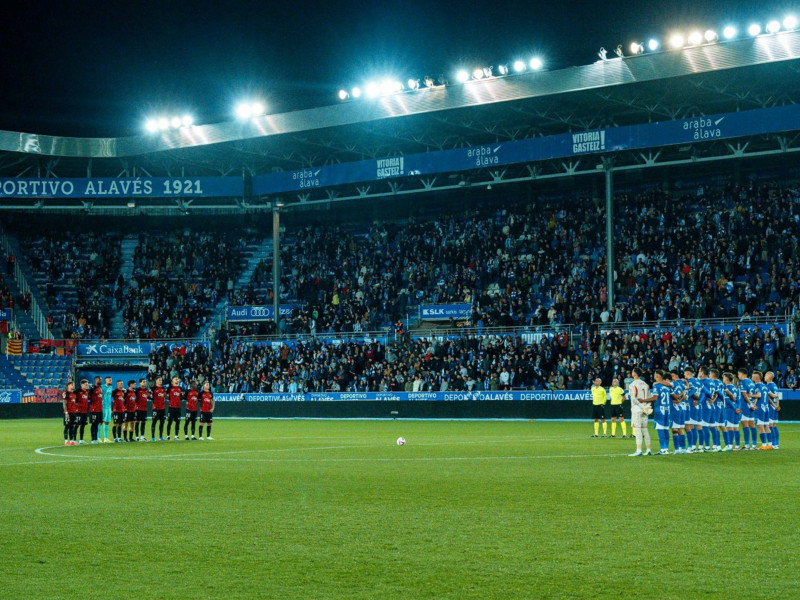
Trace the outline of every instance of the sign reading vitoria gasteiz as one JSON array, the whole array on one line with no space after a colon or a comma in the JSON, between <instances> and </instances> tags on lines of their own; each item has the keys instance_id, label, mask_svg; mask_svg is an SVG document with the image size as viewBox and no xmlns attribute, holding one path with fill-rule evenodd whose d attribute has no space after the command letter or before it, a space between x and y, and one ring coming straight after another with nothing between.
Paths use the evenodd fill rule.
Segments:
<instances>
[{"instance_id":1,"label":"sign reading vitoria gasteiz","mask_svg":"<svg viewBox=\"0 0 800 600\"><path fill-rule=\"evenodd\" d=\"M0 178L0 197L15 198L69 198L88 199L97 198L178 197L183 198L200 197L221 197L242 196L244 189L242 178L223 177L168 178L142 178Z\"/></svg>"}]
</instances>

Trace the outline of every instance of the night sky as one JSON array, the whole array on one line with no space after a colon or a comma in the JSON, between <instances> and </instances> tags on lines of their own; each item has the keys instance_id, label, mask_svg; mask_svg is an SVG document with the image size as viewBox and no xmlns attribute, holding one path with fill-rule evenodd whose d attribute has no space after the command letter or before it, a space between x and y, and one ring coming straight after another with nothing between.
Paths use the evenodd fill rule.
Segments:
<instances>
[{"instance_id":1,"label":"night sky","mask_svg":"<svg viewBox=\"0 0 800 600\"><path fill-rule=\"evenodd\" d=\"M682 0L627 2L441 0L437 2L404 1L354 2L174 2L88 1L50 4L9 0L0 15L2 86L0 90L0 129L57 135L114 136L138 134L148 114L191 112L199 124L232 119L232 107L241 97L262 96L272 113L335 103L337 90L390 74L404 82L412 76L452 74L458 66L496 65L539 54L549 70L594 62L599 46L609 48L654 36L662 39L673 30L716 28L732 23L744 29L751 20L781 19L791 10L800 17L800 3L783 2Z\"/></svg>"}]
</instances>

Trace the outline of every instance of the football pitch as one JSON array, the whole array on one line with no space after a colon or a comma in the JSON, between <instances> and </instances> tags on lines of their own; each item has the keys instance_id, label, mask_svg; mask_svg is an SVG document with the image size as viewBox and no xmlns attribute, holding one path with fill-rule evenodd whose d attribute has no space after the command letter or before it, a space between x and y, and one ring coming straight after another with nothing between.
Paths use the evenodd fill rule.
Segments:
<instances>
[{"instance_id":1,"label":"football pitch","mask_svg":"<svg viewBox=\"0 0 800 600\"><path fill-rule=\"evenodd\" d=\"M794 598L798 593L800 510L800 424L782 424L780 451L629 458L635 443L630 439L590 439L591 422L487 422L216 420L211 441L112 444L64 448L59 420L0 421L0 595L4 598L497 598ZM395 444L398 435L407 438L405 447Z\"/></svg>"}]
</instances>

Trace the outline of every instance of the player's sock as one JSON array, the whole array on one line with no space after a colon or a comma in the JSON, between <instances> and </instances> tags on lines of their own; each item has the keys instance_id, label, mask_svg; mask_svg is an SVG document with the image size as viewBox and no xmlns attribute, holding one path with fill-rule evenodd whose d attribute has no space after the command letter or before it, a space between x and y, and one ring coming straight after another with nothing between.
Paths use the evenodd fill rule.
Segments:
<instances>
[{"instance_id":1,"label":"player's sock","mask_svg":"<svg viewBox=\"0 0 800 600\"><path fill-rule=\"evenodd\" d=\"M192 421L191 426L191 433L194 438L195 435L196 425L195 421Z\"/></svg>"},{"instance_id":2,"label":"player's sock","mask_svg":"<svg viewBox=\"0 0 800 600\"><path fill-rule=\"evenodd\" d=\"M681 445L681 449L686 452L688 448L687 445L687 439L686 434L685 432L679 435L679 437Z\"/></svg>"},{"instance_id":3,"label":"player's sock","mask_svg":"<svg viewBox=\"0 0 800 600\"><path fill-rule=\"evenodd\" d=\"M726 447L730 445L730 432L726 429L722 431L723 440L724 444Z\"/></svg>"},{"instance_id":4,"label":"player's sock","mask_svg":"<svg viewBox=\"0 0 800 600\"><path fill-rule=\"evenodd\" d=\"M627 436L627 429L626 422L622 420L621 425L622 433L623 437Z\"/></svg>"},{"instance_id":5,"label":"player's sock","mask_svg":"<svg viewBox=\"0 0 800 600\"><path fill-rule=\"evenodd\" d=\"M734 437L735 446L738 448L740 446L741 438L741 433L739 429L738 428L733 431Z\"/></svg>"},{"instance_id":6,"label":"player's sock","mask_svg":"<svg viewBox=\"0 0 800 600\"><path fill-rule=\"evenodd\" d=\"M669 434L668 430L658 429L657 431L658 435L660 450L668 450L669 440L668 436Z\"/></svg>"},{"instance_id":7,"label":"player's sock","mask_svg":"<svg viewBox=\"0 0 800 600\"><path fill-rule=\"evenodd\" d=\"M163 437L164 431L164 421L162 418L159 422L159 437Z\"/></svg>"},{"instance_id":8,"label":"player's sock","mask_svg":"<svg viewBox=\"0 0 800 600\"><path fill-rule=\"evenodd\" d=\"M679 450L680 448L680 443L679 434L678 432L673 430L672 432L672 436L673 446L674 450Z\"/></svg>"},{"instance_id":9,"label":"player's sock","mask_svg":"<svg viewBox=\"0 0 800 600\"><path fill-rule=\"evenodd\" d=\"M208 424L207 427L207 437L210 437L211 435L211 424Z\"/></svg>"},{"instance_id":10,"label":"player's sock","mask_svg":"<svg viewBox=\"0 0 800 600\"><path fill-rule=\"evenodd\" d=\"M760 433L759 434L759 439L761 443L762 447L766 445L766 434L762 432Z\"/></svg>"},{"instance_id":11,"label":"player's sock","mask_svg":"<svg viewBox=\"0 0 800 600\"><path fill-rule=\"evenodd\" d=\"M70 428L68 423L67 422L64 426L63 430L64 440L67 441L69 440L69 430Z\"/></svg>"},{"instance_id":12,"label":"player's sock","mask_svg":"<svg viewBox=\"0 0 800 600\"><path fill-rule=\"evenodd\" d=\"M607 434L607 424L604 420L602 423L603 436Z\"/></svg>"},{"instance_id":13,"label":"player's sock","mask_svg":"<svg viewBox=\"0 0 800 600\"><path fill-rule=\"evenodd\" d=\"M744 441L744 446L747 447L750 445L750 428L748 427L743 427Z\"/></svg>"},{"instance_id":14,"label":"player's sock","mask_svg":"<svg viewBox=\"0 0 800 600\"><path fill-rule=\"evenodd\" d=\"M751 427L751 444L754 448L757 444L758 437L757 436L757 428L755 427Z\"/></svg>"},{"instance_id":15,"label":"player's sock","mask_svg":"<svg viewBox=\"0 0 800 600\"><path fill-rule=\"evenodd\" d=\"M777 425L772 427L772 431L773 435L772 442L774 446L778 446L779 444L779 431Z\"/></svg>"},{"instance_id":16,"label":"player's sock","mask_svg":"<svg viewBox=\"0 0 800 600\"><path fill-rule=\"evenodd\" d=\"M720 444L720 434L718 429L714 428L711 432L713 440L713 445L715 446L719 446Z\"/></svg>"},{"instance_id":17,"label":"player's sock","mask_svg":"<svg viewBox=\"0 0 800 600\"><path fill-rule=\"evenodd\" d=\"M598 422L594 422L594 435L597 436L599 432L599 424Z\"/></svg>"},{"instance_id":18,"label":"player's sock","mask_svg":"<svg viewBox=\"0 0 800 600\"><path fill-rule=\"evenodd\" d=\"M611 426L611 435L614 436L616 435L617 422L616 421L612 421Z\"/></svg>"},{"instance_id":19,"label":"player's sock","mask_svg":"<svg viewBox=\"0 0 800 600\"><path fill-rule=\"evenodd\" d=\"M203 436L203 424L201 423L198 427L198 435L201 439Z\"/></svg>"}]
</instances>

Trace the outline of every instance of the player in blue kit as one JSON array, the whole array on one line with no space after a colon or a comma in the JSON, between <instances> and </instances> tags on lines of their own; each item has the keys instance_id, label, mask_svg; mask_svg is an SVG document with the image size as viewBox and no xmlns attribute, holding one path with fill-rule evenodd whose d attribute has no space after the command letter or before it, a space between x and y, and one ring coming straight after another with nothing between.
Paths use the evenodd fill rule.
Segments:
<instances>
[{"instance_id":1,"label":"player in blue kit","mask_svg":"<svg viewBox=\"0 0 800 600\"><path fill-rule=\"evenodd\" d=\"M654 373L654 384L652 389L651 399L654 403L653 410L654 425L659 439L660 450L659 454L664 455L669 454L669 432L671 424L671 419L670 415L672 403L671 392L671 388L669 374L665 371L659 370Z\"/></svg>"},{"instance_id":2,"label":"player in blue kit","mask_svg":"<svg viewBox=\"0 0 800 600\"><path fill-rule=\"evenodd\" d=\"M677 371L672 371L670 375L672 382L671 398L673 403L670 410L671 425L672 431L674 451L675 454L685 454L689 452L686 444L685 423L687 411L686 410L686 386L684 381L680 379Z\"/></svg>"},{"instance_id":3,"label":"player in blue kit","mask_svg":"<svg viewBox=\"0 0 800 600\"><path fill-rule=\"evenodd\" d=\"M741 368L738 372L740 395L740 409L742 410L741 425L744 437L744 450L755 450L757 440L755 424L755 404L756 400L753 396L755 393L755 384L748 376L747 369Z\"/></svg>"},{"instance_id":4,"label":"player in blue kit","mask_svg":"<svg viewBox=\"0 0 800 600\"><path fill-rule=\"evenodd\" d=\"M713 440L713 446L712 451L717 452L722 451L721 436L724 432L724 384L720 378L720 371L713 367L710 371L710 376L712 383L712 394L710 423L712 428L711 432Z\"/></svg>"},{"instance_id":5,"label":"player in blue kit","mask_svg":"<svg viewBox=\"0 0 800 600\"><path fill-rule=\"evenodd\" d=\"M739 390L734 384L734 373L726 372L723 374L724 394L724 415L725 427L724 431L725 441L725 446L722 451L739 450L738 427L741 416L741 412L738 406L739 396Z\"/></svg>"},{"instance_id":6,"label":"player in blue kit","mask_svg":"<svg viewBox=\"0 0 800 600\"><path fill-rule=\"evenodd\" d=\"M713 424L714 419L713 410L713 393L716 386L710 378L707 367L700 367L698 374L698 378L700 385L699 403L700 413L700 421L703 428L700 437L701 451L708 452L712 451L711 440L711 433L714 428Z\"/></svg>"},{"instance_id":7,"label":"player in blue kit","mask_svg":"<svg viewBox=\"0 0 800 600\"><path fill-rule=\"evenodd\" d=\"M770 371L765 374L765 380L768 389L769 403L769 419L771 435L771 440L773 449L779 449L779 436L778 425L780 406L781 393L774 380L774 373Z\"/></svg>"},{"instance_id":8,"label":"player in blue kit","mask_svg":"<svg viewBox=\"0 0 800 600\"><path fill-rule=\"evenodd\" d=\"M756 403L755 416L757 428L761 444L758 449L761 450L771 450L772 448L768 413L769 407L768 386L762 380L764 375L759 371L753 371L752 375L752 379L755 384L755 393Z\"/></svg>"},{"instance_id":9,"label":"player in blue kit","mask_svg":"<svg viewBox=\"0 0 800 600\"><path fill-rule=\"evenodd\" d=\"M694 369L687 366L684 370L684 381L686 388L688 410L685 424L685 428L688 444L688 452L694 452L698 443L698 435L701 430L700 414L698 401L700 384L696 378Z\"/></svg>"}]
</instances>

